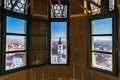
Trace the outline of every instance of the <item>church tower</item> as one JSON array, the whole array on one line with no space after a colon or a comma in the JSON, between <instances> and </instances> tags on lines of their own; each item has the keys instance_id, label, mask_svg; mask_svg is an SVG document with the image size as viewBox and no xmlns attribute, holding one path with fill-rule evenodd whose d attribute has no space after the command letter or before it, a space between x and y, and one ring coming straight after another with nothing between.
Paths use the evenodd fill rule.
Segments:
<instances>
[{"instance_id":1,"label":"church tower","mask_svg":"<svg viewBox=\"0 0 120 80\"><path fill-rule=\"evenodd\" d=\"M61 38L60 36L58 43L58 54L63 54L63 44L61 40Z\"/></svg>"},{"instance_id":2,"label":"church tower","mask_svg":"<svg viewBox=\"0 0 120 80\"><path fill-rule=\"evenodd\" d=\"M58 44L57 49L57 53L58 51L57 57L57 61L58 63L61 62L63 53L63 44L61 40L61 38L60 36L57 46Z\"/></svg>"}]
</instances>

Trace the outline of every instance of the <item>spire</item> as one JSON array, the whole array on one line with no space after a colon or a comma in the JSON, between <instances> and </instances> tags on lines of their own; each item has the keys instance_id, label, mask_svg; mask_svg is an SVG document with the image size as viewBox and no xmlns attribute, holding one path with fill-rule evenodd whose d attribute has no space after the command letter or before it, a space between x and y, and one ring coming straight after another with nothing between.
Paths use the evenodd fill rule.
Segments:
<instances>
[{"instance_id":1,"label":"spire","mask_svg":"<svg viewBox=\"0 0 120 80\"><path fill-rule=\"evenodd\" d=\"M58 45L59 44L63 43L61 41L61 37L59 37Z\"/></svg>"}]
</instances>

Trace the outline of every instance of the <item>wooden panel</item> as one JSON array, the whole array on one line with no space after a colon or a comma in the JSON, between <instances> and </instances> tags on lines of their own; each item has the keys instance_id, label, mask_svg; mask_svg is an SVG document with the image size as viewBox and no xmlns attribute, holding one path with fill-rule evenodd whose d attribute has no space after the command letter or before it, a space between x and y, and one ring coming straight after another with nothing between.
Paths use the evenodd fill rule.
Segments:
<instances>
[{"instance_id":1,"label":"wooden panel","mask_svg":"<svg viewBox=\"0 0 120 80\"><path fill-rule=\"evenodd\" d=\"M46 37L32 37L32 50L33 50L46 49L47 41Z\"/></svg>"},{"instance_id":2,"label":"wooden panel","mask_svg":"<svg viewBox=\"0 0 120 80\"><path fill-rule=\"evenodd\" d=\"M37 16L33 14L41 15L48 16L48 4L47 0L37 0L33 1L35 0L32 1L31 12L31 16L34 17L38 18L38 17L36 17ZM40 16L39 15L39 19L40 17L43 18L48 18L46 17Z\"/></svg>"},{"instance_id":3,"label":"wooden panel","mask_svg":"<svg viewBox=\"0 0 120 80\"><path fill-rule=\"evenodd\" d=\"M43 35L47 34L47 23L42 21L32 21L31 24L31 33L34 34L39 34Z\"/></svg>"},{"instance_id":4,"label":"wooden panel","mask_svg":"<svg viewBox=\"0 0 120 80\"><path fill-rule=\"evenodd\" d=\"M31 64L34 65L45 64L46 60L47 57L46 52L45 50L40 50L36 51L32 51L32 57Z\"/></svg>"},{"instance_id":5,"label":"wooden panel","mask_svg":"<svg viewBox=\"0 0 120 80\"><path fill-rule=\"evenodd\" d=\"M81 13L84 13L84 10L79 5L83 5L84 6L84 1L83 0L70 0L70 11L71 12L70 15L73 15L73 14L81 14ZM78 5L78 4L80 4ZM77 1L77 2L76 2Z\"/></svg>"}]
</instances>

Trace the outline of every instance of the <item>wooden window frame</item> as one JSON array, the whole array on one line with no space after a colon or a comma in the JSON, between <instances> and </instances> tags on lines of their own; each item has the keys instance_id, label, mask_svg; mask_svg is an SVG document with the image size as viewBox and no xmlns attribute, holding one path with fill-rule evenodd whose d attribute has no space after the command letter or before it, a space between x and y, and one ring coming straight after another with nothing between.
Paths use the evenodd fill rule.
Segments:
<instances>
[{"instance_id":1,"label":"wooden window frame","mask_svg":"<svg viewBox=\"0 0 120 80\"><path fill-rule=\"evenodd\" d=\"M1 15L2 13L2 35L1 39L2 37L1 41L2 45L1 43L2 50L1 51L1 60L2 58L1 67L1 75L8 74L19 71L23 70L28 68L29 62L28 64L29 60L28 62L29 56L28 52L29 54L29 27L30 23L29 25L29 20L30 16L29 18L30 15L28 14L24 14L16 12L10 10L6 10L4 7L4 6L3 4L1 9L2 9L1 13L2 11ZM16 36L25 36L26 38L26 49L25 50L17 51L11 51L14 52L25 52L26 56L25 54L26 59L26 63L25 66L11 69L9 70L5 70L6 62L5 63L6 57L6 53L7 55L6 50L6 37L7 35ZM26 33L25 34L13 33L7 33L6 30L6 22L7 24L6 19L8 17L16 18L19 19L27 21L26 22ZM4 5L4 0L3 3ZM29 13L29 10L28 11Z\"/></svg>"},{"instance_id":2,"label":"wooden window frame","mask_svg":"<svg viewBox=\"0 0 120 80\"><path fill-rule=\"evenodd\" d=\"M114 75L118 75L118 70L117 72L118 66L118 59L117 55L118 57L118 52L117 48L118 38L117 40L118 36L118 32L117 34L118 30L118 26L117 28L118 24L117 26L118 22L117 14L113 12L114 13L104 14L94 15L90 15L89 18L88 23L89 27L88 31L89 29L88 40L89 45L88 50L88 64L89 68L95 70L109 74ZM112 69L114 70L110 71L98 68L92 66L92 38L90 37L95 36L97 35L92 35L92 30L91 29L92 25L91 24L93 23L90 23L94 20L105 19L106 18L112 18L112 35L111 33L112 39L112 51L113 49L112 56L113 56L112 59L113 65L112 63L113 68ZM101 36L108 36L106 34L102 34Z\"/></svg>"}]
</instances>

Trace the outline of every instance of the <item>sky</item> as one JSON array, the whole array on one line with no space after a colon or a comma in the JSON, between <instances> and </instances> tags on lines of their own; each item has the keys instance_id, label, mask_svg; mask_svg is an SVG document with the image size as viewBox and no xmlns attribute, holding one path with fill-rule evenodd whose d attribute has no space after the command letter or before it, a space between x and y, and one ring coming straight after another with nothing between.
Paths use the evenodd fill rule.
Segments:
<instances>
[{"instance_id":1,"label":"sky","mask_svg":"<svg viewBox=\"0 0 120 80\"><path fill-rule=\"evenodd\" d=\"M92 21L92 22L94 26L92 27L94 27L93 31L94 30L93 34L112 34L112 18L108 18L104 19L96 20Z\"/></svg>"},{"instance_id":2,"label":"sky","mask_svg":"<svg viewBox=\"0 0 120 80\"><path fill-rule=\"evenodd\" d=\"M66 37L67 33L67 23L65 22L51 22L51 37L58 37L56 38L61 37L67 38Z\"/></svg>"},{"instance_id":3,"label":"sky","mask_svg":"<svg viewBox=\"0 0 120 80\"><path fill-rule=\"evenodd\" d=\"M93 32L92 34L112 34L112 18L104 18L106 19L101 19L92 21L93 28L92 26L93 30L92 28ZM95 37L95 40L112 40L111 37Z\"/></svg>"},{"instance_id":4,"label":"sky","mask_svg":"<svg viewBox=\"0 0 120 80\"><path fill-rule=\"evenodd\" d=\"M20 19L9 17L7 17L7 23L6 24L7 28L6 29L7 33L18 33L25 34L24 29L25 21Z\"/></svg>"},{"instance_id":5,"label":"sky","mask_svg":"<svg viewBox=\"0 0 120 80\"><path fill-rule=\"evenodd\" d=\"M92 21L93 25L93 33L91 34L112 34L112 18L104 18L106 19L101 19ZM7 33L20 33L25 34L24 29L24 24L25 24L24 20L19 19L10 17L7 17L7 25L6 23L7 28L7 30L6 28ZM66 38L67 32L67 23L65 22L51 22L51 37L58 38L58 37L62 37ZM96 37L95 40L103 40L101 39L106 40L111 40L111 38L109 37Z\"/></svg>"}]
</instances>

